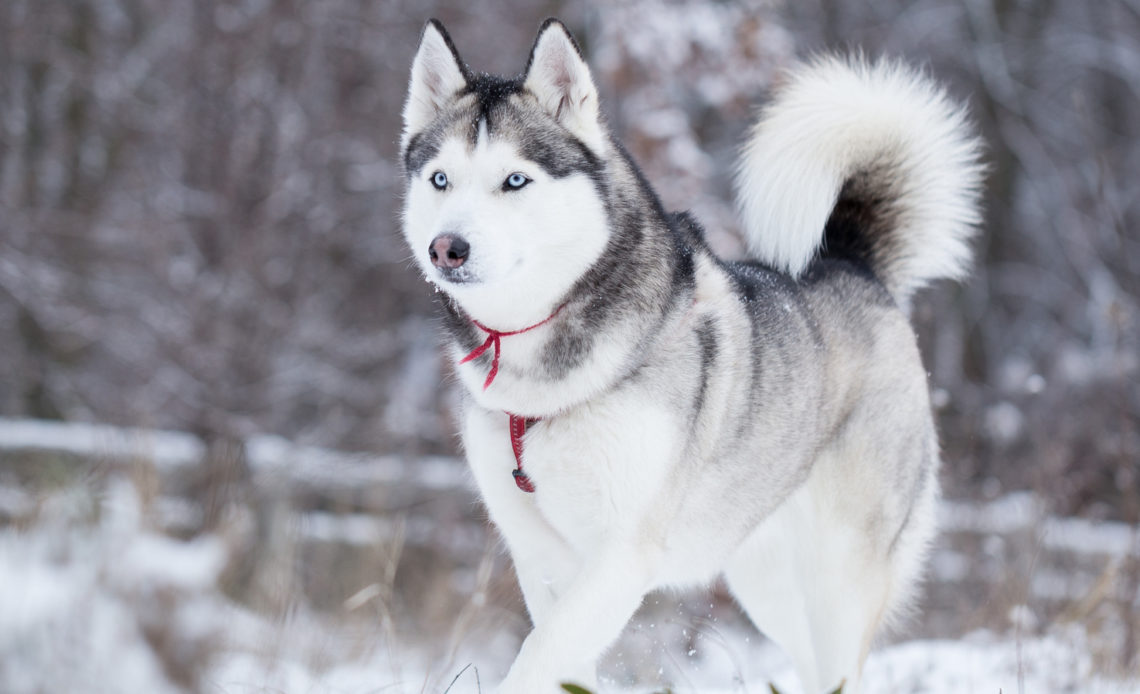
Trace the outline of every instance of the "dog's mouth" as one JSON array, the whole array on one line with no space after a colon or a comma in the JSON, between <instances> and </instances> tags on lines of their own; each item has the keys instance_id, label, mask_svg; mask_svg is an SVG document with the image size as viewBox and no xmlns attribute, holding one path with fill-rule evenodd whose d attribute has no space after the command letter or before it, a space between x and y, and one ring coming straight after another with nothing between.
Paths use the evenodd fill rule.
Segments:
<instances>
[{"instance_id":1,"label":"dog's mouth","mask_svg":"<svg viewBox=\"0 0 1140 694\"><path fill-rule=\"evenodd\" d=\"M463 284L472 284L480 281L476 273L467 265L453 268L444 267L442 268L436 267L436 278L446 283L458 285Z\"/></svg>"},{"instance_id":2,"label":"dog's mouth","mask_svg":"<svg viewBox=\"0 0 1140 694\"><path fill-rule=\"evenodd\" d=\"M470 285L484 283L490 281L496 284L508 282L517 278L519 273L523 271L524 261L520 256L514 260L505 272L496 273L492 279L481 274L478 267L468 262L456 267L434 267L436 279L432 281L452 285Z\"/></svg>"}]
</instances>

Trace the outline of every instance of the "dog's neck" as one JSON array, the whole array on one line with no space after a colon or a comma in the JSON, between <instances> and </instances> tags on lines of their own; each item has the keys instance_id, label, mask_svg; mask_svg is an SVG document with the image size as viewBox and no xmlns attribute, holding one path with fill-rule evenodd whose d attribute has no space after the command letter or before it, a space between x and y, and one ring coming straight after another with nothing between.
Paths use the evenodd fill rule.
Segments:
<instances>
[{"instance_id":1,"label":"dog's neck","mask_svg":"<svg viewBox=\"0 0 1140 694\"><path fill-rule=\"evenodd\" d=\"M566 304L562 304L551 315L539 322L521 329L509 331L501 331L484 325L478 321L471 319L472 323L488 335L483 344L473 350L459 361L460 366L479 357L490 349L493 350L491 367L483 386L484 391L493 383L498 371L501 352L501 346L502 338L523 334L540 328L555 318Z\"/></svg>"}]
</instances>

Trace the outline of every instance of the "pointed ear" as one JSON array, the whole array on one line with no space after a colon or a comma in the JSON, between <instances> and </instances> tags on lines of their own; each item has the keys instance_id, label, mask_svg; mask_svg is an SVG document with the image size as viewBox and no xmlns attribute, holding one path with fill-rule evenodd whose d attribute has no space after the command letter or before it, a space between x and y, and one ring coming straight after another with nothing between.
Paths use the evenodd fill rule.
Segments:
<instances>
[{"instance_id":1,"label":"pointed ear","mask_svg":"<svg viewBox=\"0 0 1140 694\"><path fill-rule=\"evenodd\" d=\"M564 25L556 19L547 19L541 28L531 53L526 72L524 87L535 96L543 109L599 155L604 153L606 140L600 119L598 95L587 66L576 43Z\"/></svg>"},{"instance_id":2,"label":"pointed ear","mask_svg":"<svg viewBox=\"0 0 1140 694\"><path fill-rule=\"evenodd\" d=\"M418 50L412 65L408 97L403 111L404 125L403 141L405 145L411 136L423 130L439 113L455 94L467 85L467 72L447 32L438 20L432 19L425 25Z\"/></svg>"}]
</instances>

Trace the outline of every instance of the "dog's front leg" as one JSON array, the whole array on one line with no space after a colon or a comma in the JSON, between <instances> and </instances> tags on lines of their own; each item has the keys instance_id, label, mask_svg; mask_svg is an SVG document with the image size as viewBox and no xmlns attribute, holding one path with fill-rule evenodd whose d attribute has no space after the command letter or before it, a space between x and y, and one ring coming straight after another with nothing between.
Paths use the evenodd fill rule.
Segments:
<instances>
[{"instance_id":1,"label":"dog's front leg","mask_svg":"<svg viewBox=\"0 0 1140 694\"><path fill-rule=\"evenodd\" d=\"M470 466L492 520L506 541L533 625L541 623L549 613L558 596L569 584L577 571L574 553L538 510L534 495L519 491L510 472L515 468L505 416L500 412L493 412L471 405L465 415L464 441Z\"/></svg>"},{"instance_id":2,"label":"dog's front leg","mask_svg":"<svg viewBox=\"0 0 1140 694\"><path fill-rule=\"evenodd\" d=\"M631 539L611 540L598 555L582 567L565 592L527 638L513 666L498 690L498 694L553 694L560 691L560 683L582 679L583 673L592 675L597 659L617 637L639 606L645 594L651 587L660 562L660 546Z\"/></svg>"}]
</instances>

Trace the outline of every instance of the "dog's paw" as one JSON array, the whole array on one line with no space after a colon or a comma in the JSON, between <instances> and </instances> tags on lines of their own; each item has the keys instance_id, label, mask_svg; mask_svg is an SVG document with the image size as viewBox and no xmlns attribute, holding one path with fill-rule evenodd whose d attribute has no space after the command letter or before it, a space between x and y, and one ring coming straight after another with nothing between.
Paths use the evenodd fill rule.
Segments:
<instances>
[{"instance_id":1,"label":"dog's paw","mask_svg":"<svg viewBox=\"0 0 1140 694\"><path fill-rule=\"evenodd\" d=\"M549 671L532 676L528 676L521 672L512 671L504 681L495 689L495 694L597 694L596 680L592 672L586 676L573 676L551 677Z\"/></svg>"}]
</instances>

